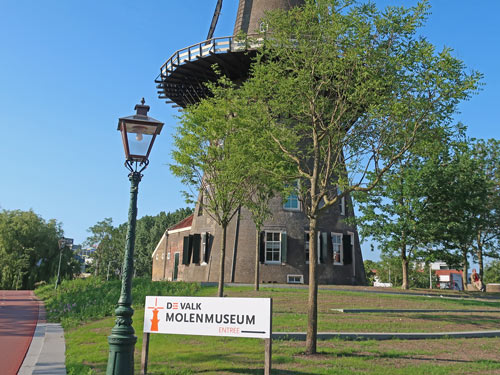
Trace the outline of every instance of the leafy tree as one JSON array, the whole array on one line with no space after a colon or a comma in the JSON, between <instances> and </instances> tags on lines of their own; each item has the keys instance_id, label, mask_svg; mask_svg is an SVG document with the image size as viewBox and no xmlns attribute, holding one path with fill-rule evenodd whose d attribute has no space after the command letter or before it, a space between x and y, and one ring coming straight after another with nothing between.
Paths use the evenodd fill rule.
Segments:
<instances>
[{"instance_id":1,"label":"leafy tree","mask_svg":"<svg viewBox=\"0 0 500 375\"><path fill-rule=\"evenodd\" d=\"M116 259L120 259L119 254L121 254L119 249L114 244L113 237L114 226L113 228L112 218L105 218L86 230L91 234L85 241L83 245L95 248L96 249L93 255L93 267L95 276L98 276L104 272L109 263Z\"/></svg>"},{"instance_id":2,"label":"leafy tree","mask_svg":"<svg viewBox=\"0 0 500 375\"><path fill-rule=\"evenodd\" d=\"M399 256L394 256L387 252L384 252L381 257L381 261L376 264L377 275L381 282L385 282L386 283L391 282L394 286L398 286L404 284L404 270L401 266L401 260ZM414 259L408 264L406 277L408 278L407 282L410 288L429 288L429 283L430 263L423 262L417 259ZM431 276L431 280L434 286L437 282L437 278L435 276Z\"/></svg>"},{"instance_id":3,"label":"leafy tree","mask_svg":"<svg viewBox=\"0 0 500 375\"><path fill-rule=\"evenodd\" d=\"M32 211L8 210L1 210L0 215L0 289L32 289L35 283L41 281L47 281L56 275L59 258L59 250L58 241L63 235L61 225L54 220L46 221ZM61 275L71 278L76 270L76 263L73 258L72 252L67 247L62 250Z\"/></svg>"},{"instance_id":4,"label":"leafy tree","mask_svg":"<svg viewBox=\"0 0 500 375\"><path fill-rule=\"evenodd\" d=\"M192 197L201 191L201 203L205 212L212 217L222 229L218 291L218 296L223 297L224 279L224 271L226 244L226 232L228 224L245 200L246 196L253 194L251 180L252 161L256 159L259 149L254 147L257 143L247 142L250 133L245 121L249 117L242 114L249 111L244 107L249 103L244 103L235 96L236 88L227 80L222 77L217 86L211 85L213 96L204 100L197 104L187 108L181 118L181 126L178 126L173 155L175 162L171 167L172 172L193 189Z\"/></svg>"},{"instance_id":5,"label":"leafy tree","mask_svg":"<svg viewBox=\"0 0 500 375\"><path fill-rule=\"evenodd\" d=\"M366 278L368 285L373 285L374 279L377 273L373 271L378 269L378 263L374 261L370 260L365 260L364 262L364 266L366 277Z\"/></svg>"},{"instance_id":6,"label":"leafy tree","mask_svg":"<svg viewBox=\"0 0 500 375\"><path fill-rule=\"evenodd\" d=\"M290 12L277 11L269 13L264 19L271 31L268 38L264 38L249 79L244 82L240 91L245 103L256 103L255 110L266 125L261 131L278 146L283 159L294 168L291 177L300 178L300 197L304 211L309 219L310 240L308 321L306 353L316 353L317 313L316 233L319 217L342 198L355 191L371 191L385 175L415 144L428 137L437 129L448 125L459 101L467 98L475 89L480 75L474 72L467 74L461 61L451 56L449 48L437 53L431 43L415 35L423 23L429 7L425 1L412 8L390 7L383 11L378 10L373 3L364 4L347 0L310 0L302 7L293 8ZM367 181L366 176L369 171L374 178Z\"/></svg>"},{"instance_id":7,"label":"leafy tree","mask_svg":"<svg viewBox=\"0 0 500 375\"><path fill-rule=\"evenodd\" d=\"M463 284L467 285L468 260L471 250L479 232L485 227L488 208L488 203L491 182L483 172L480 161L474 157L472 149L468 142L452 143L452 147L431 160L424 167L424 171L421 176L421 184L425 203L425 207L420 225L424 226L434 244L449 252L454 252L461 257L461 264L463 268Z\"/></svg>"},{"instance_id":8,"label":"leafy tree","mask_svg":"<svg viewBox=\"0 0 500 375\"><path fill-rule=\"evenodd\" d=\"M484 174L486 183L488 183L488 198L481 204L485 207L480 213L482 222L478 229L474 247L474 251L479 267L480 278L483 279L484 275L484 257L489 257L498 258L500 255L500 141L493 139L486 140L474 139L471 146L472 150L472 156L477 162L480 173Z\"/></svg>"},{"instance_id":9,"label":"leafy tree","mask_svg":"<svg viewBox=\"0 0 500 375\"><path fill-rule=\"evenodd\" d=\"M482 279L485 284L490 283L500 283L500 260L493 260L492 262L486 265L484 272L484 278L482 278Z\"/></svg>"},{"instance_id":10,"label":"leafy tree","mask_svg":"<svg viewBox=\"0 0 500 375\"><path fill-rule=\"evenodd\" d=\"M423 259L428 261L437 260L449 260L446 252L438 251L428 246L429 236L425 226L421 225L422 216L425 212L427 203L424 199L421 184L423 169L426 162L448 148L453 134L452 130L439 129L429 141L416 144L411 151L397 162L393 166L380 180L378 185L369 192L356 192L355 197L360 204L359 209L361 215L355 220L359 226L362 239L371 238L379 243L382 250L386 255L393 256L399 253L402 269L402 288L407 290L410 286L409 281L409 266L412 260ZM369 174L369 178L379 178L374 174ZM462 129L458 128L459 134L463 134Z\"/></svg>"},{"instance_id":11,"label":"leafy tree","mask_svg":"<svg viewBox=\"0 0 500 375\"><path fill-rule=\"evenodd\" d=\"M113 275L121 275L122 270L123 254L125 247L126 240L127 222L114 227L111 218L105 218L88 229L90 235L83 244L97 248L94 254L94 270L95 274L108 278ZM151 256L165 230L185 218L194 211L190 208L182 208L172 212L166 213L162 211L157 216L144 216L137 220L134 265L135 276L141 277L146 276L151 276L152 264Z\"/></svg>"}]
</instances>

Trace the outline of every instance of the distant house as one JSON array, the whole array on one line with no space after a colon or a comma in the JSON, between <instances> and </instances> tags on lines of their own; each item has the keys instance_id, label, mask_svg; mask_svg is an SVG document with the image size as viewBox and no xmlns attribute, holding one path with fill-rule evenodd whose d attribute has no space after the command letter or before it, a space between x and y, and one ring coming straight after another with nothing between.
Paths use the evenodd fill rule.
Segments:
<instances>
[{"instance_id":1,"label":"distant house","mask_svg":"<svg viewBox=\"0 0 500 375\"><path fill-rule=\"evenodd\" d=\"M442 289L464 290L462 278L462 271L460 270L440 269L435 271L435 273L438 278L438 288Z\"/></svg>"},{"instance_id":2,"label":"distant house","mask_svg":"<svg viewBox=\"0 0 500 375\"><path fill-rule=\"evenodd\" d=\"M152 255L153 260L152 279L154 281L162 280L175 281L179 279L179 266L182 259L181 255L183 251L184 243L184 237L187 237L189 242L189 232L191 229L194 215L192 214L173 226L167 229L158 243ZM203 253L204 257L206 256L206 245ZM207 235L205 232L205 239ZM181 273L183 270L181 267Z\"/></svg>"}]
</instances>

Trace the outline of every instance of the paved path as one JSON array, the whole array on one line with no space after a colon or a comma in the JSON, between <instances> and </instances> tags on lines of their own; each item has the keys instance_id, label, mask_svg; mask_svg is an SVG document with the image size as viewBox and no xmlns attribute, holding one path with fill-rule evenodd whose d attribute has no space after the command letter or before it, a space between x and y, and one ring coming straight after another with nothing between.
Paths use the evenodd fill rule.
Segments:
<instances>
[{"instance_id":1,"label":"paved path","mask_svg":"<svg viewBox=\"0 0 500 375\"><path fill-rule=\"evenodd\" d=\"M32 291L0 291L0 374L5 375L15 375L18 371L22 363L31 343L33 334L37 323L39 307L39 303Z\"/></svg>"}]
</instances>

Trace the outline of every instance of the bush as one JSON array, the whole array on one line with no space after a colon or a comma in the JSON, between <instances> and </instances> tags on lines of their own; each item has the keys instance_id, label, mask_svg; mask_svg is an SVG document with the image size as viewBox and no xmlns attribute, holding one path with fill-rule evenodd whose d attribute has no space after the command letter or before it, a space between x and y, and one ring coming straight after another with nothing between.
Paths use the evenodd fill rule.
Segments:
<instances>
[{"instance_id":1,"label":"bush","mask_svg":"<svg viewBox=\"0 0 500 375\"><path fill-rule=\"evenodd\" d=\"M62 323L64 328L75 326L82 322L99 319L113 315L120 295L121 285L121 280L104 281L98 278L92 278L63 281L56 291L53 285L43 286L35 290L35 294L44 301L46 309L48 321ZM133 280L132 296L134 308L143 307L146 295L162 295L191 296L196 294L201 288L198 283L168 282L164 281L154 282L149 279L139 278Z\"/></svg>"}]
</instances>

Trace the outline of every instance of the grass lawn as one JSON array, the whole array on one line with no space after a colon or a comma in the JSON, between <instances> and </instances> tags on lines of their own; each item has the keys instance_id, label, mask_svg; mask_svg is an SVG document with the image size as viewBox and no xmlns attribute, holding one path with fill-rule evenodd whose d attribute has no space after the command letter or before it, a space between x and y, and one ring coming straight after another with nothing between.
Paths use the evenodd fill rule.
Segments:
<instances>
[{"instance_id":1,"label":"grass lawn","mask_svg":"<svg viewBox=\"0 0 500 375\"><path fill-rule=\"evenodd\" d=\"M314 374L500 374L500 338L479 339L449 339L402 341L398 340L378 341L351 341L331 340L318 342L319 355L307 356L303 354L305 342L283 341L273 341L273 374L303 375ZM320 290L319 295L319 331L366 332L421 332L483 330L499 329L500 313L475 313L474 309L489 310L500 310L500 302L465 299L448 299L417 296L376 294L361 292ZM246 339L166 335L150 335L149 374L263 374L264 341L256 339ZM108 352L107 338L114 323L113 318L108 317L81 325L69 324L65 328L67 350L66 359L68 374L105 374ZM306 331L307 289L264 288L258 293L247 287L228 287L224 289L229 297L273 297L273 331ZM370 308L471 309L470 313L458 313L347 314L331 311L335 308ZM138 300L133 320L137 337L135 365L137 374L139 370L144 311ZM192 295L211 296L216 295L216 287L192 289Z\"/></svg>"}]
</instances>

